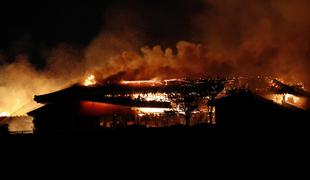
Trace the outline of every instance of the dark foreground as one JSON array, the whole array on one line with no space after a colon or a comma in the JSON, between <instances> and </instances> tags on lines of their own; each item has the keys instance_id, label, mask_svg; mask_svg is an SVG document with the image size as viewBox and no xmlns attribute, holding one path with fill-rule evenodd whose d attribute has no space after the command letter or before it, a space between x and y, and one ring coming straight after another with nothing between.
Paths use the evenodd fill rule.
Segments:
<instances>
[{"instance_id":1,"label":"dark foreground","mask_svg":"<svg viewBox=\"0 0 310 180\"><path fill-rule=\"evenodd\" d=\"M137 126L133 127L114 129L83 130L79 130L44 134L11 134L5 135L0 138L0 145L41 145L62 144L67 145L74 144L72 145L85 144L96 144L105 145L112 144L116 145L122 143L154 143L162 141L170 142L185 141L189 138L196 137L196 138L203 137L207 137L209 133L217 130L214 126L211 130L208 124L198 125L200 126L191 127L187 127L182 125L178 125L173 127L165 128L146 128Z\"/></svg>"},{"instance_id":2,"label":"dark foreground","mask_svg":"<svg viewBox=\"0 0 310 180\"><path fill-rule=\"evenodd\" d=\"M146 128L142 126L134 126L125 128L88 130L79 130L41 134L2 134L0 137L0 146L12 145L15 146L24 145L28 147L33 145L37 146L46 145L54 147L65 147L73 145L88 147L88 145L99 145L108 148L112 148L119 147L128 149L133 148L133 146L149 145L153 146L165 144L169 145L180 144L185 144L195 142L202 145L214 141L221 143L221 141L227 142L228 141L233 142L236 140L246 138L258 138L265 137L269 139L270 135L277 138L274 142L276 142L280 139L287 137L291 139L293 135L307 133L310 125L307 123L297 125L292 123L284 124L280 124L262 123L261 125L255 124L258 126L243 126L240 124L237 126L226 127L220 128L214 125L211 129L209 124L200 124L192 127L188 127L183 125L178 125L167 128ZM305 137L303 134L301 137Z\"/></svg>"}]
</instances>

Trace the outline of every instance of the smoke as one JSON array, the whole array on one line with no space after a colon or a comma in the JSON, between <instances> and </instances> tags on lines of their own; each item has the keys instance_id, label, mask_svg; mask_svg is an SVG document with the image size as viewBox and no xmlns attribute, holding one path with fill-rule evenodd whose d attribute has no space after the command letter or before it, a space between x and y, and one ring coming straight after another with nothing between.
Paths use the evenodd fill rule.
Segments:
<instances>
[{"instance_id":1,"label":"smoke","mask_svg":"<svg viewBox=\"0 0 310 180\"><path fill-rule=\"evenodd\" d=\"M24 109L30 108L25 106L31 106L32 101L34 93L40 93L47 92L57 86L57 83L51 79L37 71L33 67L29 62L27 56L23 55L19 55L16 59L16 63L0 67L0 111L8 112L14 115L21 115L26 113Z\"/></svg>"},{"instance_id":2,"label":"smoke","mask_svg":"<svg viewBox=\"0 0 310 180\"><path fill-rule=\"evenodd\" d=\"M177 42L176 47L164 48L160 45L151 47L146 46L137 51L136 49L129 49L114 56L108 58L106 65L97 68L96 74L99 79L107 78L107 80L138 79L169 78L189 76L190 77L197 77L205 75L214 76L256 76L260 75L276 77L283 79L289 82L304 82L307 88L310 84L308 68L310 64L309 58L310 52L310 21L308 9L310 2L306 0L299 0L295 1L285 0L255 0L251 1L243 0L203 0L204 6L204 10L197 14L192 13L191 26L193 39L199 39L201 43L196 43L188 41L181 41ZM173 31L179 31L176 27Z\"/></svg>"},{"instance_id":3,"label":"smoke","mask_svg":"<svg viewBox=\"0 0 310 180\"><path fill-rule=\"evenodd\" d=\"M142 45L139 39L143 39L143 34L129 22L139 21L139 18L130 12L125 16L119 13L119 10L111 9L111 12L107 12L106 16L107 20L113 17L113 20L109 20L102 31L86 47L65 43L60 43L56 46L50 49L41 49L40 54L44 54L44 57L46 66L42 69L38 69L30 62L36 62L24 51L25 47L21 50L16 46L16 52L25 52L22 54L18 54L12 59L3 52L0 51L0 112L7 112L12 115L23 115L39 106L33 100L34 95L44 94L56 91L67 87L75 83L79 83L88 75L99 68L106 67L109 69L108 76L117 72L118 67L113 61L113 57L127 50L139 49Z\"/></svg>"},{"instance_id":4,"label":"smoke","mask_svg":"<svg viewBox=\"0 0 310 180\"><path fill-rule=\"evenodd\" d=\"M220 76L231 73L222 69L231 69L221 58L209 53L205 46L200 44L196 44L184 41L179 41L175 47L176 51L175 54L171 48L164 49L160 46L149 47L147 46L141 48L139 52L126 51L117 56L111 57L110 61L113 62L112 67L117 67L113 69L110 66L102 67L96 71L96 78L103 79L107 78L106 81L134 80L143 79L145 80L150 79L163 79L187 77L197 78L207 74Z\"/></svg>"},{"instance_id":5,"label":"smoke","mask_svg":"<svg viewBox=\"0 0 310 180\"><path fill-rule=\"evenodd\" d=\"M195 28L199 37L208 48L211 54L218 56L222 56L223 60L232 67L234 72L239 74L266 75L270 75L280 77L292 81L303 81L309 86L310 81L308 69L309 65L310 35L310 18L308 9L310 2L306 0L298 0L294 1L288 0L254 0L250 1L244 0L204 0L205 4L208 9L194 19Z\"/></svg>"},{"instance_id":6,"label":"smoke","mask_svg":"<svg viewBox=\"0 0 310 180\"><path fill-rule=\"evenodd\" d=\"M33 96L37 94L44 94L64 88L85 78L88 74L95 73L97 80L115 81L122 80L151 79L163 79L183 77L198 77L206 75L213 76L234 76L245 75L249 76L264 75L279 77L291 81L303 81L307 88L310 84L310 78L308 70L310 53L310 18L308 10L310 6L310 0L254 0L250 1L244 0L206 0L188 1L184 0L175 3L169 3L168 10L158 9L144 9L140 7L119 5L112 6L105 14L105 23L100 33L88 44L86 48L66 43L62 43L51 49L45 50L46 67L42 69L35 69L31 64L31 59L25 55L18 55L12 64L7 64L5 52L0 52L0 112L5 111L12 113L17 112L22 107L32 102ZM151 6L160 7L165 5L161 0ZM25 114L25 110L15 114ZM157 17L160 11L164 14ZM175 47L171 46L173 42Z\"/></svg>"}]
</instances>

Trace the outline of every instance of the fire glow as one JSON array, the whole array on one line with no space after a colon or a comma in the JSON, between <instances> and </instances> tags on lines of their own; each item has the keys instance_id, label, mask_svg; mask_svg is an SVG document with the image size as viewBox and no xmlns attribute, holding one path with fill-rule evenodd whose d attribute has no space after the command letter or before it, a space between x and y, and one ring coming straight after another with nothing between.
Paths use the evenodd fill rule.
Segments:
<instances>
[{"instance_id":1,"label":"fire glow","mask_svg":"<svg viewBox=\"0 0 310 180\"><path fill-rule=\"evenodd\" d=\"M166 102L170 102L167 94L163 93L149 93L145 94L134 94L133 93L132 98L139 100L151 101Z\"/></svg>"},{"instance_id":2,"label":"fire glow","mask_svg":"<svg viewBox=\"0 0 310 180\"><path fill-rule=\"evenodd\" d=\"M167 108L139 108L137 109L140 113L145 114L160 114L166 112L164 111L168 111L171 109Z\"/></svg>"},{"instance_id":3,"label":"fire glow","mask_svg":"<svg viewBox=\"0 0 310 180\"><path fill-rule=\"evenodd\" d=\"M7 117L11 115L7 112L0 112L0 117Z\"/></svg>"},{"instance_id":4,"label":"fire glow","mask_svg":"<svg viewBox=\"0 0 310 180\"><path fill-rule=\"evenodd\" d=\"M95 76L94 75L90 75L85 79L84 84L84 86L92 86L96 84L97 83L95 79Z\"/></svg>"},{"instance_id":5,"label":"fire glow","mask_svg":"<svg viewBox=\"0 0 310 180\"><path fill-rule=\"evenodd\" d=\"M162 85L162 82L157 80L140 80L138 81L121 81L120 83L124 85L139 86L153 86Z\"/></svg>"},{"instance_id":6,"label":"fire glow","mask_svg":"<svg viewBox=\"0 0 310 180\"><path fill-rule=\"evenodd\" d=\"M286 103L296 105L300 105L300 98L296 96L289 94L275 94L277 95L272 95L271 100L275 101L274 102L282 105Z\"/></svg>"},{"instance_id":7,"label":"fire glow","mask_svg":"<svg viewBox=\"0 0 310 180\"><path fill-rule=\"evenodd\" d=\"M289 94L285 94L284 97L284 101L288 103L298 104L300 100L301 99L293 95Z\"/></svg>"}]
</instances>

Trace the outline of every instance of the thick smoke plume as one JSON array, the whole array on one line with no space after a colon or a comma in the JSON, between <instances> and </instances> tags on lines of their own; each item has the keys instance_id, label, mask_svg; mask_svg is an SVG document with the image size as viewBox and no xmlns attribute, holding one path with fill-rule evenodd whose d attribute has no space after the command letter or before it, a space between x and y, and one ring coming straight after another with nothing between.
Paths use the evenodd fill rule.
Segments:
<instances>
[{"instance_id":1,"label":"thick smoke plume","mask_svg":"<svg viewBox=\"0 0 310 180\"><path fill-rule=\"evenodd\" d=\"M176 44L176 48L163 48L159 46L141 48L140 51L126 51L116 56L109 58L106 65L98 69L97 73L98 77L112 75L108 80L134 79L169 78L187 76L191 77L196 76L208 75L213 76L254 76L261 75L277 77L285 80L289 82L304 82L307 88L310 84L308 68L310 64L310 18L308 9L310 2L306 0L255 0L251 1L243 0L203 0L205 7L203 13L192 15L192 33L193 39L199 39L201 43L194 43L186 41L181 41Z\"/></svg>"},{"instance_id":2,"label":"thick smoke plume","mask_svg":"<svg viewBox=\"0 0 310 180\"><path fill-rule=\"evenodd\" d=\"M201 38L211 53L217 56L226 64L233 68L233 72L241 74L263 74L276 76L285 79L293 81L304 81L308 87L310 82L308 69L309 65L310 35L310 18L309 13L310 1L306 0L253 0L249 1L245 0L206 0L205 3L209 8L202 14L195 19L195 24Z\"/></svg>"}]
</instances>

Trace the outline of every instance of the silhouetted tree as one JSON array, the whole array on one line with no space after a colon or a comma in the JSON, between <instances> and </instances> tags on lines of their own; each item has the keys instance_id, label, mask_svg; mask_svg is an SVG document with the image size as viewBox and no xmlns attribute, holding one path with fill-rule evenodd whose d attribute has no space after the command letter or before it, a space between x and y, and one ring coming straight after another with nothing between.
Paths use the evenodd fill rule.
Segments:
<instances>
[{"instance_id":1,"label":"silhouetted tree","mask_svg":"<svg viewBox=\"0 0 310 180\"><path fill-rule=\"evenodd\" d=\"M199 104L203 98L209 98L213 99L224 89L224 85L222 80L201 79L203 80L186 80L186 83L182 83L184 84L177 86L179 87L174 87L168 95L172 102L176 103L179 107L181 110L185 112L186 126L190 126L191 113L195 110L199 108Z\"/></svg>"}]
</instances>

